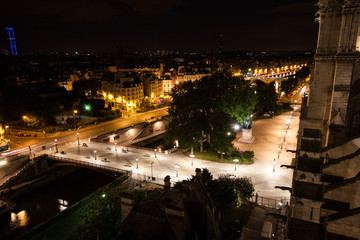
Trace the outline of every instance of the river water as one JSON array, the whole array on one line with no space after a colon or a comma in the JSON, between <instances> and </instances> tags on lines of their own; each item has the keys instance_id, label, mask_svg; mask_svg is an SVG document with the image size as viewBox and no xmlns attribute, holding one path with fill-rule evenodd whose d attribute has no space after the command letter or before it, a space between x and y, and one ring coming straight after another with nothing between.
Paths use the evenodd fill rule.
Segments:
<instances>
[{"instance_id":1,"label":"river water","mask_svg":"<svg viewBox=\"0 0 360 240\"><path fill-rule=\"evenodd\" d=\"M43 187L33 191L13 200L16 204L16 211L12 211L5 215L1 216L0 221L0 240L14 239L39 224L47 220L101 187L112 181L114 178L97 172L86 169L81 169Z\"/></svg>"}]
</instances>

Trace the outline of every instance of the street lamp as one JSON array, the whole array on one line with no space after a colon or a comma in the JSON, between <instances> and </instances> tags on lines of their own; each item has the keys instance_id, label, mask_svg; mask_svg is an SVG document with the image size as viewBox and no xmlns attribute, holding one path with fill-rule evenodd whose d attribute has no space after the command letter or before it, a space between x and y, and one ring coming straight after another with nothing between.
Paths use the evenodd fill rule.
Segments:
<instances>
[{"instance_id":1,"label":"street lamp","mask_svg":"<svg viewBox=\"0 0 360 240\"><path fill-rule=\"evenodd\" d=\"M9 126L7 124L5 127L5 138L7 138L7 136L8 132L7 134Z\"/></svg>"},{"instance_id":2,"label":"street lamp","mask_svg":"<svg viewBox=\"0 0 360 240\"><path fill-rule=\"evenodd\" d=\"M234 159L233 162L234 162L235 172L236 170L236 164L240 161L238 159Z\"/></svg>"},{"instance_id":3,"label":"street lamp","mask_svg":"<svg viewBox=\"0 0 360 240\"><path fill-rule=\"evenodd\" d=\"M273 163L273 172L275 172L275 168L276 160L274 158Z\"/></svg>"},{"instance_id":4,"label":"street lamp","mask_svg":"<svg viewBox=\"0 0 360 240\"><path fill-rule=\"evenodd\" d=\"M191 162L191 166L193 166L193 160L195 156L194 154L190 154L190 156L192 161Z\"/></svg>"},{"instance_id":5,"label":"street lamp","mask_svg":"<svg viewBox=\"0 0 360 240\"><path fill-rule=\"evenodd\" d=\"M153 167L154 161L152 161L151 164L151 179L153 179Z\"/></svg>"},{"instance_id":6,"label":"street lamp","mask_svg":"<svg viewBox=\"0 0 360 240\"><path fill-rule=\"evenodd\" d=\"M178 164L174 164L174 166L176 173L176 177L178 177L178 170L180 167L180 165Z\"/></svg>"},{"instance_id":7,"label":"street lamp","mask_svg":"<svg viewBox=\"0 0 360 240\"><path fill-rule=\"evenodd\" d=\"M26 122L27 116L23 116L24 124L25 128L26 126Z\"/></svg>"},{"instance_id":8,"label":"street lamp","mask_svg":"<svg viewBox=\"0 0 360 240\"><path fill-rule=\"evenodd\" d=\"M239 130L240 129L240 125L239 124L235 124L233 127L235 131Z\"/></svg>"},{"instance_id":9,"label":"street lamp","mask_svg":"<svg viewBox=\"0 0 360 240\"><path fill-rule=\"evenodd\" d=\"M80 147L79 137L79 133L77 131L77 138L78 144Z\"/></svg>"},{"instance_id":10,"label":"street lamp","mask_svg":"<svg viewBox=\"0 0 360 240\"><path fill-rule=\"evenodd\" d=\"M117 143L115 141L114 146L115 144L115 151L117 151L117 146L116 148Z\"/></svg>"},{"instance_id":11,"label":"street lamp","mask_svg":"<svg viewBox=\"0 0 360 240\"><path fill-rule=\"evenodd\" d=\"M55 141L55 145L56 151L55 153L59 153L58 152L57 139L53 140Z\"/></svg>"},{"instance_id":12,"label":"street lamp","mask_svg":"<svg viewBox=\"0 0 360 240\"><path fill-rule=\"evenodd\" d=\"M136 158L136 169L138 169L138 158Z\"/></svg>"},{"instance_id":13,"label":"street lamp","mask_svg":"<svg viewBox=\"0 0 360 240\"><path fill-rule=\"evenodd\" d=\"M158 150L154 149L155 154L155 158L157 158L156 153L156 151Z\"/></svg>"},{"instance_id":14,"label":"street lamp","mask_svg":"<svg viewBox=\"0 0 360 240\"><path fill-rule=\"evenodd\" d=\"M94 150L94 156L95 160L97 160L96 155L96 150Z\"/></svg>"},{"instance_id":15,"label":"street lamp","mask_svg":"<svg viewBox=\"0 0 360 240\"><path fill-rule=\"evenodd\" d=\"M75 115L79 112L76 110L74 110L73 113L73 117L75 120Z\"/></svg>"}]
</instances>

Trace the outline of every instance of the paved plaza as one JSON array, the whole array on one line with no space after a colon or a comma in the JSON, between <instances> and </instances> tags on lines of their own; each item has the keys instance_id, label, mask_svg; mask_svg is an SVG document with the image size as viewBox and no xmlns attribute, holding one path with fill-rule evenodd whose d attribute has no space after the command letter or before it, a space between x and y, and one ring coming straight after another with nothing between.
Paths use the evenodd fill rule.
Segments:
<instances>
[{"instance_id":1,"label":"paved plaza","mask_svg":"<svg viewBox=\"0 0 360 240\"><path fill-rule=\"evenodd\" d=\"M251 144L244 144L234 140L234 145L242 151L249 150L254 151L255 155L254 164L248 165L237 165L235 170L234 164L220 163L211 161L201 160L194 158L192 166L192 160L180 151L169 154L161 153L157 152L155 157L155 152L147 149L118 146L111 144L90 142L86 139L80 141L80 147L75 142L59 145L59 152L63 151L67 154L56 153L60 157L64 157L131 171L134 175L138 174L155 177L156 181L161 182L166 175L170 175L172 182L180 181L191 177L194 173L196 168L208 168L215 178L223 174L230 174L239 177L251 177L257 193L261 196L272 198L289 198L290 192L277 189L274 186L285 186L290 187L291 185L293 170L279 167L282 164L291 164L291 160L295 155L291 153L286 153L286 149L296 149L296 139L298 128L299 113L296 108L292 118L290 118L290 112L285 113L272 119L264 119L253 122L253 134L256 140ZM48 154L55 155L54 147L52 150L47 150ZM89 147L81 146L85 142ZM240 138L241 132L236 138ZM129 151L122 151L123 148ZM179 168L174 167L179 164Z\"/></svg>"}]
</instances>

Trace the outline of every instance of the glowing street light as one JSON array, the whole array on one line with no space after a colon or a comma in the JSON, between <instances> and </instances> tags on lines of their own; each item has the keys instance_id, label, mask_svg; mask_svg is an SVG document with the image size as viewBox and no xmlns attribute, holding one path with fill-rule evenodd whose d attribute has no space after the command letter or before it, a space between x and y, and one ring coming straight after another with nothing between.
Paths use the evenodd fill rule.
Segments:
<instances>
[{"instance_id":1,"label":"glowing street light","mask_svg":"<svg viewBox=\"0 0 360 240\"><path fill-rule=\"evenodd\" d=\"M152 161L151 164L151 179L153 179L153 167L154 161Z\"/></svg>"},{"instance_id":2,"label":"glowing street light","mask_svg":"<svg viewBox=\"0 0 360 240\"><path fill-rule=\"evenodd\" d=\"M9 126L7 124L5 127L5 138L7 138L8 130Z\"/></svg>"},{"instance_id":3,"label":"glowing street light","mask_svg":"<svg viewBox=\"0 0 360 240\"><path fill-rule=\"evenodd\" d=\"M117 144L116 142L114 143L115 147L115 151L117 151L117 146L116 148Z\"/></svg>"},{"instance_id":4,"label":"glowing street light","mask_svg":"<svg viewBox=\"0 0 360 240\"><path fill-rule=\"evenodd\" d=\"M273 163L273 172L275 172L275 168L276 160L274 158Z\"/></svg>"},{"instance_id":5,"label":"glowing street light","mask_svg":"<svg viewBox=\"0 0 360 240\"><path fill-rule=\"evenodd\" d=\"M178 170L180 167L180 165L178 164L174 164L174 166L176 173L176 177L178 177Z\"/></svg>"},{"instance_id":6,"label":"glowing street light","mask_svg":"<svg viewBox=\"0 0 360 240\"><path fill-rule=\"evenodd\" d=\"M156 154L157 150L155 148L154 150L155 154L155 158L157 158Z\"/></svg>"},{"instance_id":7,"label":"glowing street light","mask_svg":"<svg viewBox=\"0 0 360 240\"><path fill-rule=\"evenodd\" d=\"M193 166L193 160L195 156L194 154L190 154L190 156L192 161L191 162L191 166Z\"/></svg>"},{"instance_id":8,"label":"glowing street light","mask_svg":"<svg viewBox=\"0 0 360 240\"><path fill-rule=\"evenodd\" d=\"M96 150L94 150L94 156L95 160L97 160L96 155Z\"/></svg>"},{"instance_id":9,"label":"glowing street light","mask_svg":"<svg viewBox=\"0 0 360 240\"><path fill-rule=\"evenodd\" d=\"M235 170L236 172L236 164L240 161L238 159L234 159L233 162L234 162Z\"/></svg>"},{"instance_id":10,"label":"glowing street light","mask_svg":"<svg viewBox=\"0 0 360 240\"><path fill-rule=\"evenodd\" d=\"M238 124L234 124L233 129L234 127L235 132L236 131L240 129L240 125Z\"/></svg>"},{"instance_id":11,"label":"glowing street light","mask_svg":"<svg viewBox=\"0 0 360 240\"><path fill-rule=\"evenodd\" d=\"M74 110L73 113L73 117L75 120L75 115L79 112L76 110Z\"/></svg>"},{"instance_id":12,"label":"glowing street light","mask_svg":"<svg viewBox=\"0 0 360 240\"><path fill-rule=\"evenodd\" d=\"M79 137L79 133L77 131L77 138L78 146L80 146Z\"/></svg>"}]
</instances>

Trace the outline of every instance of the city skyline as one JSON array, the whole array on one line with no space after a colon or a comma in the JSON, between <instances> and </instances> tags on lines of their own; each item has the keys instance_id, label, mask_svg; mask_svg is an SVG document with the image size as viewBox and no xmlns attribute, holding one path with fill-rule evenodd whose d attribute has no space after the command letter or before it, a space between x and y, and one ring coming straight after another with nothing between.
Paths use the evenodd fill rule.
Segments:
<instances>
[{"instance_id":1,"label":"city skyline","mask_svg":"<svg viewBox=\"0 0 360 240\"><path fill-rule=\"evenodd\" d=\"M184 0L166 1L162 0L152 1L134 1L124 0L119 2L115 1L54 1L47 3L36 1L29 2L21 0L5 2L0 15L1 27L13 27L18 47L20 52L78 52L83 53L116 52L118 48L127 51L149 51L164 50L208 52L213 50L217 53L219 45L219 35L223 34L223 41L224 51L244 50L257 51L261 50L266 51L277 50L281 51L298 50L313 50L316 44L317 25L314 20L315 16L314 0L298 1L283 1L269 2L261 0L245 2L228 1L224 2L190 1ZM0 49L8 49L9 45L5 29L0 36Z\"/></svg>"}]
</instances>

